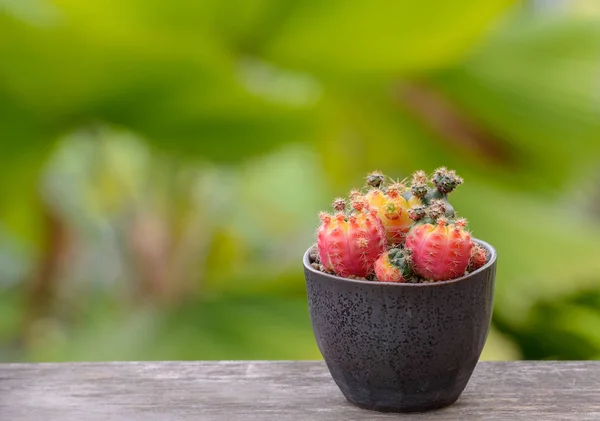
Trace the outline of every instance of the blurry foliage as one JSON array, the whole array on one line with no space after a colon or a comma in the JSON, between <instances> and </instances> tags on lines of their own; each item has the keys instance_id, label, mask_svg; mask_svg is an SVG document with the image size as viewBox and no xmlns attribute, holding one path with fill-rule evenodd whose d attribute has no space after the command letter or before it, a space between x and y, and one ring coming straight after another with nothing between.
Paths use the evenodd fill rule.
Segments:
<instances>
[{"instance_id":1,"label":"blurry foliage","mask_svg":"<svg viewBox=\"0 0 600 421\"><path fill-rule=\"evenodd\" d=\"M319 358L308 320L300 257L313 238L319 209L357 185L366 172L376 168L401 179L417 168L429 171L442 164L457 169L468 181L453 197L475 234L496 246L500 255L494 323L483 358L600 358L600 341L595 328L600 320L600 221L598 216L600 141L600 15L590 2L580 1L556 11L502 0L435 3L413 1L362 3L270 0L224 1L93 0L0 0L0 175L0 360Z\"/></svg>"}]
</instances>

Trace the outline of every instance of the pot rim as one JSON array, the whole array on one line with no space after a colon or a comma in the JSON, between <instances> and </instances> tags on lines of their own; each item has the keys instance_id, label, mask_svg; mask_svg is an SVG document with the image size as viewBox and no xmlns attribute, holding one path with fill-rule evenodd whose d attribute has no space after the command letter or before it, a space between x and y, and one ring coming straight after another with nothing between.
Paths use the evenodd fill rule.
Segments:
<instances>
[{"instance_id":1,"label":"pot rim","mask_svg":"<svg viewBox=\"0 0 600 421\"><path fill-rule=\"evenodd\" d=\"M497 259L497 254L495 249L488 243L479 239L473 238L472 240L477 243L488 251L490 257L484 266L466 275L451 280L422 283L408 283L386 282L382 282L362 280L346 278L326 273L316 269L311 266L309 256L311 249L317 244L314 244L308 248L303 257L303 262L305 269L329 279L333 280L342 281L353 283L376 285L383 287L418 288L432 287L456 283L466 280L477 274L486 270L494 265Z\"/></svg>"}]
</instances>

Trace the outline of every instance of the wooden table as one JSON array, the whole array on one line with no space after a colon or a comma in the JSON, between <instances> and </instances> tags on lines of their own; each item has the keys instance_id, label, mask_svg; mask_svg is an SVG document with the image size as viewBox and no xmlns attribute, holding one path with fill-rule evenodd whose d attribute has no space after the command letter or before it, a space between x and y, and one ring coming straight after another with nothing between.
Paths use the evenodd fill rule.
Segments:
<instances>
[{"instance_id":1,"label":"wooden table","mask_svg":"<svg viewBox=\"0 0 600 421\"><path fill-rule=\"evenodd\" d=\"M0 364L0 421L88 421L145 420L149 421L194 420L294 420L396 420L401 419L430 420L600 420L600 362L484 362L479 364L467 388L457 403L445 409L423 414L386 414L361 410L348 403L338 390L322 362L192 362L25 364Z\"/></svg>"}]
</instances>

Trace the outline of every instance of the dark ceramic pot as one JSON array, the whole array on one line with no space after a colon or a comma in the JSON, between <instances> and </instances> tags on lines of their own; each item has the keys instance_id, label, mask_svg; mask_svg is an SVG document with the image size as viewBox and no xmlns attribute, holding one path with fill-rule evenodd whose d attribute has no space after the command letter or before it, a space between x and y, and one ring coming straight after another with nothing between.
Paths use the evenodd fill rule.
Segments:
<instances>
[{"instance_id":1,"label":"dark ceramic pot","mask_svg":"<svg viewBox=\"0 0 600 421\"><path fill-rule=\"evenodd\" d=\"M423 411L444 407L455 402L463 391L478 361L488 334L492 313L496 263L496 252L488 243L476 240L486 251L489 260L485 266L465 276L454 280L423 284L387 283L353 280L327 274L313 268L310 263L310 248L303 257L309 307L314 334L319 348L334 380L348 400L362 408L390 412L404 412Z\"/></svg>"}]
</instances>

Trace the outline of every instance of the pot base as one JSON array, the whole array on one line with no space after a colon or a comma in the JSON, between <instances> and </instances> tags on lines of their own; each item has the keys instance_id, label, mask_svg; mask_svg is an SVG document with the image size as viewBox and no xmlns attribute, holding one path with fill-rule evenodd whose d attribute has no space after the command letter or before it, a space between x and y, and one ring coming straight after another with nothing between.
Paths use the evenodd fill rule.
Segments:
<instances>
[{"instance_id":1,"label":"pot base","mask_svg":"<svg viewBox=\"0 0 600 421\"><path fill-rule=\"evenodd\" d=\"M424 404L418 404L414 405L408 404L404 405L392 405L385 403L378 402L376 403L368 403L356 402L346 397L347 400L352 404L362 409L379 412L398 413L412 413L425 412L443 408L454 404L458 399L458 397L454 397L450 399L431 402Z\"/></svg>"}]
</instances>

